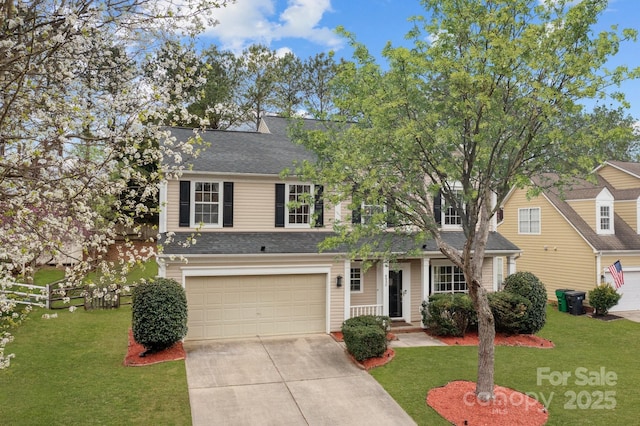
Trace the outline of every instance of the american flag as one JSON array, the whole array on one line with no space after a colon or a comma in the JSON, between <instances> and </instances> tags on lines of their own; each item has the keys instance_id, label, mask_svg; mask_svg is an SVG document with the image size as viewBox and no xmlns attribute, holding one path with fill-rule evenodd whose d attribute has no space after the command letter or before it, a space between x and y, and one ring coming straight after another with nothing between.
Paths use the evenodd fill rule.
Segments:
<instances>
[{"instance_id":1,"label":"american flag","mask_svg":"<svg viewBox=\"0 0 640 426\"><path fill-rule=\"evenodd\" d=\"M618 260L608 267L608 269L614 280L616 288L620 288L624 283L624 277L622 267L620 261Z\"/></svg>"}]
</instances>

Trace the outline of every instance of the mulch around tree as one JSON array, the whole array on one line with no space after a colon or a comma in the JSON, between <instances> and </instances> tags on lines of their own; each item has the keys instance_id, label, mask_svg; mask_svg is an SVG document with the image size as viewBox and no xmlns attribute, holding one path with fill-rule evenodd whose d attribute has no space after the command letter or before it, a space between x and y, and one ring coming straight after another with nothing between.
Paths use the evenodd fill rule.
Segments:
<instances>
[{"instance_id":1,"label":"mulch around tree","mask_svg":"<svg viewBox=\"0 0 640 426\"><path fill-rule=\"evenodd\" d=\"M132 330L129 328L128 339L128 344L127 353L124 360L124 366L139 366L150 365L170 361L181 360L186 358L186 353L183 347L182 342L178 342L171 347L162 351L146 354L143 358L139 355L144 352L145 348L134 340Z\"/></svg>"},{"instance_id":2,"label":"mulch around tree","mask_svg":"<svg viewBox=\"0 0 640 426\"><path fill-rule=\"evenodd\" d=\"M476 383L468 381L453 381L442 387L432 389L427 393L426 403L448 421L456 425L490 426L497 425L522 426L537 426L544 425L548 419L548 412L542 403L525 394L512 389L495 385L494 390L495 399L488 401L479 401L475 394Z\"/></svg>"}]
</instances>

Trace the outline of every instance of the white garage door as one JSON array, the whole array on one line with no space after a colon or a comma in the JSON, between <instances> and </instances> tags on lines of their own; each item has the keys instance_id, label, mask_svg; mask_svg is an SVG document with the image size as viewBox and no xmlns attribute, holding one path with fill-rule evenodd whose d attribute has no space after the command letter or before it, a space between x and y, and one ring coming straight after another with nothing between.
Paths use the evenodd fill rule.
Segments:
<instances>
[{"instance_id":1,"label":"white garage door","mask_svg":"<svg viewBox=\"0 0 640 426\"><path fill-rule=\"evenodd\" d=\"M188 333L186 339L192 340L223 338L326 332L326 275L322 274L292 275L240 276L206 277L188 277L186 281L186 290L188 305Z\"/></svg>"},{"instance_id":2,"label":"white garage door","mask_svg":"<svg viewBox=\"0 0 640 426\"><path fill-rule=\"evenodd\" d=\"M624 281L624 285L617 289L617 292L621 294L621 297L617 305L613 307L609 310L610 312L623 311L640 310L640 272L639 268L631 268L623 267ZM615 287L613 279L607 270L605 274L605 281Z\"/></svg>"}]
</instances>

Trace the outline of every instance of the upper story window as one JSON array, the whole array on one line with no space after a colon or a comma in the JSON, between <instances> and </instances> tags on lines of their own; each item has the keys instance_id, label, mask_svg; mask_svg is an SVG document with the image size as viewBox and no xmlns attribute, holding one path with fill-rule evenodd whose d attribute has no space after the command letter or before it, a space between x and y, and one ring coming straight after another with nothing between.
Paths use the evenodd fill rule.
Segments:
<instances>
[{"instance_id":1,"label":"upper story window","mask_svg":"<svg viewBox=\"0 0 640 426\"><path fill-rule=\"evenodd\" d=\"M382 213L386 212L386 206L377 205L369 204L363 204L361 208L361 224L367 224L372 223L374 216L378 215Z\"/></svg>"},{"instance_id":2,"label":"upper story window","mask_svg":"<svg viewBox=\"0 0 640 426\"><path fill-rule=\"evenodd\" d=\"M455 198L456 196L458 208L454 205L448 202L442 194L441 191L434 200L434 216L437 222L442 228L442 229L457 230L461 229L462 225L462 216L459 209L463 208L462 190L458 188L459 184L455 186L454 193Z\"/></svg>"},{"instance_id":3,"label":"upper story window","mask_svg":"<svg viewBox=\"0 0 640 426\"><path fill-rule=\"evenodd\" d=\"M193 191L193 196L192 223L195 225L201 224L204 226L220 226L221 212L222 186L220 182L213 182L197 181L192 185Z\"/></svg>"},{"instance_id":4,"label":"upper story window","mask_svg":"<svg viewBox=\"0 0 640 426\"><path fill-rule=\"evenodd\" d=\"M605 188L596 198L596 230L598 234L614 234L614 200L612 194Z\"/></svg>"},{"instance_id":5,"label":"upper story window","mask_svg":"<svg viewBox=\"0 0 640 426\"><path fill-rule=\"evenodd\" d=\"M611 207L607 205L603 205L599 207L599 221L598 219L599 227L599 232L606 232L612 229L611 225L612 221L611 214Z\"/></svg>"},{"instance_id":6,"label":"upper story window","mask_svg":"<svg viewBox=\"0 0 640 426\"><path fill-rule=\"evenodd\" d=\"M534 208L520 208L518 211L518 228L520 234L540 234L541 230L540 215L540 210L539 206Z\"/></svg>"},{"instance_id":7,"label":"upper story window","mask_svg":"<svg viewBox=\"0 0 640 426\"><path fill-rule=\"evenodd\" d=\"M324 215L323 186L310 184L293 184L277 183L275 186L275 227L282 227L297 228L324 227Z\"/></svg>"},{"instance_id":8,"label":"upper story window","mask_svg":"<svg viewBox=\"0 0 640 426\"><path fill-rule=\"evenodd\" d=\"M468 290L463 271L458 267L454 265L435 265L433 268L433 293L450 293L467 292Z\"/></svg>"},{"instance_id":9,"label":"upper story window","mask_svg":"<svg viewBox=\"0 0 640 426\"><path fill-rule=\"evenodd\" d=\"M312 185L304 184L292 184L288 186L288 217L287 224L291 226L302 225L307 226L311 223L312 207L310 203L310 197L312 189Z\"/></svg>"}]
</instances>

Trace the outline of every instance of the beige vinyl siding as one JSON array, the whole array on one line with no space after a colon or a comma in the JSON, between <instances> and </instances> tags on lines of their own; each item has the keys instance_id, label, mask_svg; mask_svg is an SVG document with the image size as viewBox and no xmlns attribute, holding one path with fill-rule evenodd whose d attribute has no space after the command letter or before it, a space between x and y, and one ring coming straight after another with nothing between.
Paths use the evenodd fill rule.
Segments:
<instances>
[{"instance_id":1,"label":"beige vinyl siding","mask_svg":"<svg viewBox=\"0 0 640 426\"><path fill-rule=\"evenodd\" d=\"M270 178L236 176L216 177L201 175L191 175L182 177L180 180L234 182L234 222L233 227L224 227L208 229L204 229L200 232L214 231L219 232L273 232L326 231L332 229L335 213L335 207L326 205L324 209L324 226L320 228L291 228L275 227L275 184L284 182L278 179ZM174 232L184 232L194 229L186 227L179 227L179 180L174 179L167 182L167 230Z\"/></svg>"},{"instance_id":2,"label":"beige vinyl siding","mask_svg":"<svg viewBox=\"0 0 640 426\"><path fill-rule=\"evenodd\" d=\"M351 292L350 296L351 304L352 306L359 305L372 305L377 303L377 269L374 265L368 269L363 275L362 284L363 293Z\"/></svg>"},{"instance_id":3,"label":"beige vinyl siding","mask_svg":"<svg viewBox=\"0 0 640 426\"><path fill-rule=\"evenodd\" d=\"M608 165L605 165L604 167L598 170L598 174L610 183L614 188L619 189L632 189L640 187L640 179L637 178L625 172L619 170Z\"/></svg>"},{"instance_id":4,"label":"beige vinyl siding","mask_svg":"<svg viewBox=\"0 0 640 426\"><path fill-rule=\"evenodd\" d=\"M493 258L485 258L483 262L482 270L482 274L483 288L488 292L494 292L494 265Z\"/></svg>"},{"instance_id":5,"label":"beige vinyl siding","mask_svg":"<svg viewBox=\"0 0 640 426\"><path fill-rule=\"evenodd\" d=\"M596 205L595 200L572 200L567 202L586 222L596 233L597 229Z\"/></svg>"},{"instance_id":6,"label":"beige vinyl siding","mask_svg":"<svg viewBox=\"0 0 640 426\"><path fill-rule=\"evenodd\" d=\"M528 271L536 275L546 286L548 298L552 300L556 300L555 289L564 288L586 291L594 285L597 276L596 265L596 256L593 250L555 208L542 195L527 201L526 190L516 190L507 201L504 210L504 220L498 225L498 232L518 246L523 252L516 262L517 271ZM542 233L538 235L527 235L518 233L518 208L525 207L541 207L541 227Z\"/></svg>"},{"instance_id":7,"label":"beige vinyl siding","mask_svg":"<svg viewBox=\"0 0 640 426\"><path fill-rule=\"evenodd\" d=\"M618 214L631 228L638 232L638 223L637 219L638 215L638 204L636 200L626 200L622 201L615 201L614 208L614 213ZM614 224L615 227L615 221Z\"/></svg>"}]
</instances>

